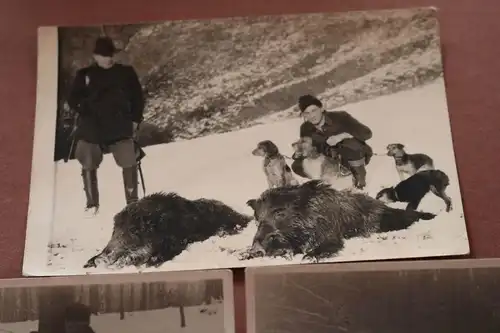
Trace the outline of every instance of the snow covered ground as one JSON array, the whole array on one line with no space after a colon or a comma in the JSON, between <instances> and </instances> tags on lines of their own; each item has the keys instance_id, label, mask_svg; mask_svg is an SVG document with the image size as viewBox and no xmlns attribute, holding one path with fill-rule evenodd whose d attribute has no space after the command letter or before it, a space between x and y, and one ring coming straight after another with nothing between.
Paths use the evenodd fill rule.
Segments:
<instances>
[{"instance_id":1,"label":"snow covered ground","mask_svg":"<svg viewBox=\"0 0 500 333\"><path fill-rule=\"evenodd\" d=\"M105 314L98 315L91 318L91 326L96 333L108 333L112 332L129 333L161 333L165 332L174 333L198 333L202 332L211 333L219 333L230 332L233 330L225 330L224 325L223 303L218 303L207 306L202 306L186 307L185 311L186 327L182 328L180 324L180 315L179 308L171 308L149 311L145 311L125 313L125 318L121 321L119 313ZM9 323L0 323L0 333L28 333L32 331L36 331L38 327L38 321L25 321L27 322ZM206 311L201 312L201 310L209 309Z\"/></svg>"},{"instance_id":2,"label":"snow covered ground","mask_svg":"<svg viewBox=\"0 0 500 333\"><path fill-rule=\"evenodd\" d=\"M404 143L408 152L424 152L434 158L436 167L446 172L452 181L448 193L453 199L454 210L446 214L444 203L430 193L418 209L440 214L432 221L419 221L407 230L375 235L367 239L350 239L341 253L329 262L466 254L469 249L452 143L443 80L439 79L429 85L345 106L341 108L372 128L374 135L369 142L376 153L384 153L387 143ZM142 162L148 194L157 191L174 191L190 199L203 197L221 200L242 213L253 214L244 202L259 195L266 189L266 180L261 168L262 160L250 154L257 142L266 139L273 140L285 155L292 156L291 143L297 139L301 118L280 120L276 116L274 121L238 131L145 148L147 156ZM100 214L93 219L85 219L83 212L85 201L80 174L80 168L76 161L57 163L55 219L53 227L47 274L75 274L112 272L104 268L84 270L82 265L105 246L109 239L113 228L113 215L123 208L124 198L121 174L111 155L107 155L99 170L99 181L101 208ZM190 245L182 254L162 266L160 270L181 270L300 263L300 256L288 261L284 259L270 258L240 261L237 256L250 246L256 227L253 221L241 234L222 239L215 236L204 242ZM374 196L379 189L399 182L392 158L375 155L368 167L367 194ZM120 272L136 272L136 268L126 268Z\"/></svg>"}]
</instances>

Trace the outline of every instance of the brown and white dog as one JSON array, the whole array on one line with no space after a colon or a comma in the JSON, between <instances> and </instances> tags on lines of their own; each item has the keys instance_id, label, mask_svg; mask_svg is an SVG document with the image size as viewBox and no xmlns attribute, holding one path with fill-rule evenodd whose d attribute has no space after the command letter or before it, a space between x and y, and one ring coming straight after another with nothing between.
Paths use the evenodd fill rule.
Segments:
<instances>
[{"instance_id":1,"label":"brown and white dog","mask_svg":"<svg viewBox=\"0 0 500 333\"><path fill-rule=\"evenodd\" d=\"M286 162L284 156L279 151L278 147L270 140L265 140L258 143L257 147L252 151L252 155L264 157L263 166L263 170L267 178L269 188L280 187L299 184L297 180L294 177L291 169Z\"/></svg>"},{"instance_id":2,"label":"brown and white dog","mask_svg":"<svg viewBox=\"0 0 500 333\"><path fill-rule=\"evenodd\" d=\"M336 155L332 157L327 156L319 152L318 147L315 147L311 138L309 137L303 137L292 144L294 151L293 158L302 159L302 168L307 178L315 180L321 180L329 184L336 189L344 189L353 187L352 177L343 175L341 171L341 165L340 156Z\"/></svg>"},{"instance_id":3,"label":"brown and white dog","mask_svg":"<svg viewBox=\"0 0 500 333\"><path fill-rule=\"evenodd\" d=\"M408 154L404 149L404 145L399 143L394 143L387 145L387 155L394 158L395 162L396 169L399 175L400 180L404 180L410 177L419 171L428 170L434 170L434 163L432 158L425 154L418 153L414 154Z\"/></svg>"}]
</instances>

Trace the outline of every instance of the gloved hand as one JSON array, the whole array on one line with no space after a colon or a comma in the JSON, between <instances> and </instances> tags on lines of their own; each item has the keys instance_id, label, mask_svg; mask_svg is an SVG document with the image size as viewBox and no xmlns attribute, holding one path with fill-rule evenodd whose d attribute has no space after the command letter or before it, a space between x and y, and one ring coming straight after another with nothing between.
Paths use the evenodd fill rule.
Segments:
<instances>
[{"instance_id":1,"label":"gloved hand","mask_svg":"<svg viewBox=\"0 0 500 333\"><path fill-rule=\"evenodd\" d=\"M344 140L352 137L350 134L346 133L342 133L337 135L331 136L326 140L326 143L331 146L335 146L340 142Z\"/></svg>"}]
</instances>

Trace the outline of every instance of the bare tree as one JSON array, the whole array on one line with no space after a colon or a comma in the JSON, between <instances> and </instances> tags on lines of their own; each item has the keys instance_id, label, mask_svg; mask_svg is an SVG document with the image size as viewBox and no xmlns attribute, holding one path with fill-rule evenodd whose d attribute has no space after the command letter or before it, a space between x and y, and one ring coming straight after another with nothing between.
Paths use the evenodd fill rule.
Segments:
<instances>
[{"instance_id":1,"label":"bare tree","mask_svg":"<svg viewBox=\"0 0 500 333\"><path fill-rule=\"evenodd\" d=\"M180 283L177 287L177 295L178 295L177 299L179 303L180 324L181 327L186 327L186 320L185 311L184 307L188 300L187 298L188 292L188 284L184 283Z\"/></svg>"},{"instance_id":2,"label":"bare tree","mask_svg":"<svg viewBox=\"0 0 500 333\"><path fill-rule=\"evenodd\" d=\"M186 321L184 307L183 305L180 305L179 309L180 313L180 326L182 327L186 327Z\"/></svg>"},{"instance_id":3,"label":"bare tree","mask_svg":"<svg viewBox=\"0 0 500 333\"><path fill-rule=\"evenodd\" d=\"M122 284L120 284L120 320L123 320L125 318L124 303L124 285Z\"/></svg>"}]
</instances>

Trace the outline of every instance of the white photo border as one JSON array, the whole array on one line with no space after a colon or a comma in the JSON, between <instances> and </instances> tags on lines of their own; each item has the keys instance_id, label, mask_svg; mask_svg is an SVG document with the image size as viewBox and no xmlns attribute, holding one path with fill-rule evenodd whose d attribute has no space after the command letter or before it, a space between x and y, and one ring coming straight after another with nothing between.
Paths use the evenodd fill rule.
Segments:
<instances>
[{"instance_id":1,"label":"white photo border","mask_svg":"<svg viewBox=\"0 0 500 333\"><path fill-rule=\"evenodd\" d=\"M53 159L55 142L55 130L57 118L58 72L59 53L58 48L58 28L52 26L38 27L38 42L36 100L34 135L29 201L26 228L26 234L22 270L23 276L38 276L46 274L48 261L47 251L50 241L53 224L55 197L56 166Z\"/></svg>"}]
</instances>

